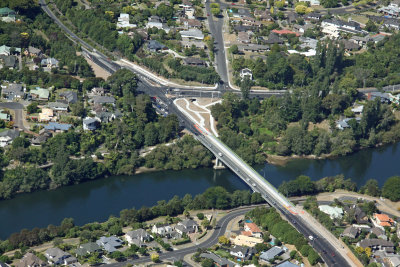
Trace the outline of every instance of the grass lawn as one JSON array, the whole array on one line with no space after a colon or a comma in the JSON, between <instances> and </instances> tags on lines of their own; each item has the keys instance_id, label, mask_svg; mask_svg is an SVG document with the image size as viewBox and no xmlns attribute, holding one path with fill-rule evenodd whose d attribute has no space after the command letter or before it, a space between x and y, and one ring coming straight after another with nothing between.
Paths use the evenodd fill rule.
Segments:
<instances>
[{"instance_id":1,"label":"grass lawn","mask_svg":"<svg viewBox=\"0 0 400 267\"><path fill-rule=\"evenodd\" d=\"M266 128L259 128L259 130L261 134L265 134L271 136L275 137L274 136L274 133Z\"/></svg>"},{"instance_id":2,"label":"grass lawn","mask_svg":"<svg viewBox=\"0 0 400 267\"><path fill-rule=\"evenodd\" d=\"M215 253L216 254L220 256L225 258L229 258L230 257L230 253L222 249L218 249L220 250L216 250Z\"/></svg>"}]
</instances>

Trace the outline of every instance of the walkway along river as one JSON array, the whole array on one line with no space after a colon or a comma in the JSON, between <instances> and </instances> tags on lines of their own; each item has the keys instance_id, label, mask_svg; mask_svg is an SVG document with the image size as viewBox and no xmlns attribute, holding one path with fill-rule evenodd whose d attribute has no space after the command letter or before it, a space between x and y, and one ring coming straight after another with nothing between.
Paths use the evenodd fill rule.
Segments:
<instances>
[{"instance_id":1,"label":"walkway along river","mask_svg":"<svg viewBox=\"0 0 400 267\"><path fill-rule=\"evenodd\" d=\"M208 187L220 185L231 191L237 189L246 189L246 185L231 172L227 170L215 171L211 169L205 169L174 171L165 171L145 173L132 176L115 176L66 187L51 191L42 191L20 195L10 200L0 201L0 239L5 239L12 233L24 228L45 227L49 224L57 225L66 217L71 217L75 219L75 223L81 225L89 222L106 220L110 215L118 215L120 210L133 207L152 206L159 200L168 200L175 195L183 196L187 193L194 195L205 191ZM398 144L388 146L364 150L349 156L332 159L319 160L299 159L291 161L284 166L276 166L268 164L255 168L275 186L279 186L283 181L290 180L302 174L308 175L314 180L343 173L346 178L352 178L360 187L370 178L377 179L381 186L388 177L395 175L400 175L400 148Z\"/></svg>"}]
</instances>

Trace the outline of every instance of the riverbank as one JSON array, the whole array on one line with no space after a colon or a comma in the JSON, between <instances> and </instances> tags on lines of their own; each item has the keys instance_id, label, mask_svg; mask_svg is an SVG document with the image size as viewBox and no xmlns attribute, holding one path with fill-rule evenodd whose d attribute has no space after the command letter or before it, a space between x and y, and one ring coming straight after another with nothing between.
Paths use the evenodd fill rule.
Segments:
<instances>
[{"instance_id":1,"label":"riverbank","mask_svg":"<svg viewBox=\"0 0 400 267\"><path fill-rule=\"evenodd\" d=\"M399 142L397 140L396 142L386 143L382 143L378 144L373 147L363 147L361 148L359 147L355 149L352 152L345 155L341 155L323 154L319 156L315 155L297 155L283 156L272 154L268 154L266 160L267 163L277 166L281 166L283 167L291 161L298 159L317 160L331 159L331 160L335 159L344 158L355 154L364 150L367 150L377 148L383 148L386 146L395 145Z\"/></svg>"}]
</instances>

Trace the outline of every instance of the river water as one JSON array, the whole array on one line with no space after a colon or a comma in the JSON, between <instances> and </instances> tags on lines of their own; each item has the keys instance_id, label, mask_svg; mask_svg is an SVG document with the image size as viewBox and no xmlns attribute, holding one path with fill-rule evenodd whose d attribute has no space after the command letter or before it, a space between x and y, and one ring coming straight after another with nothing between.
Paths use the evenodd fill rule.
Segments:
<instances>
[{"instance_id":1,"label":"river water","mask_svg":"<svg viewBox=\"0 0 400 267\"><path fill-rule=\"evenodd\" d=\"M214 171L213 169L204 168L193 170L149 172L132 176L115 176L66 187L51 191L42 191L20 195L10 200L0 201L0 239L6 238L12 233L24 228L45 227L49 224L59 225L63 218L70 217L74 218L76 224L80 225L95 221L105 221L111 214L118 215L120 210L133 207L152 206L159 200L167 200L176 195L183 197L187 193L194 195L205 191L208 187L220 185L231 191L237 189L247 189L246 185L229 170ZM302 174L308 175L314 180L343 173L348 178L352 178L360 187L370 178L377 179L381 186L389 176L400 175L400 149L398 144L388 146L364 150L348 156L334 159L317 160L303 159L296 159L283 166L274 166L269 164L254 167L274 185L278 186L284 181L290 180Z\"/></svg>"}]
</instances>

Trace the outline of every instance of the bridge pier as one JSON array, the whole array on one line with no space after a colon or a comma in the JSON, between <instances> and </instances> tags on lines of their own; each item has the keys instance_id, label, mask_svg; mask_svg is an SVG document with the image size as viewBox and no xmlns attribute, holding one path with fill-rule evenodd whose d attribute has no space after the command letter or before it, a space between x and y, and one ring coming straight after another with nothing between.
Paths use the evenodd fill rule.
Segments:
<instances>
[{"instance_id":1,"label":"bridge pier","mask_svg":"<svg viewBox=\"0 0 400 267\"><path fill-rule=\"evenodd\" d=\"M223 169L227 168L223 165L222 161L219 160L217 156L215 162L215 163L213 168L216 169Z\"/></svg>"}]
</instances>

